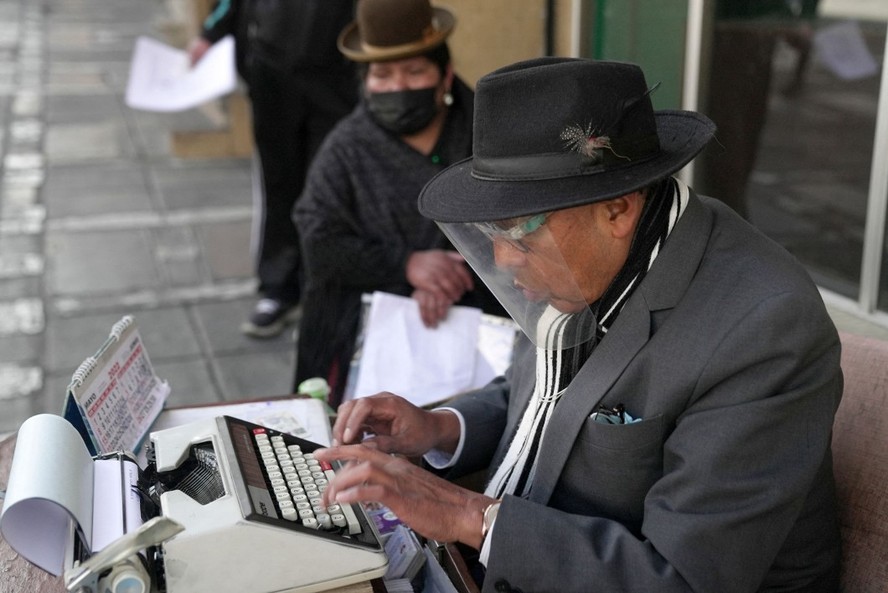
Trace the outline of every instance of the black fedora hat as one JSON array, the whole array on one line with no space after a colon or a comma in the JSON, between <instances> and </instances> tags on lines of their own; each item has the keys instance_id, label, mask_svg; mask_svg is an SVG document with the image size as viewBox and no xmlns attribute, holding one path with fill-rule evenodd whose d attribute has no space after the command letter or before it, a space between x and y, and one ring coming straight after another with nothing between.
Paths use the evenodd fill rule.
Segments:
<instances>
[{"instance_id":1,"label":"black fedora hat","mask_svg":"<svg viewBox=\"0 0 888 593\"><path fill-rule=\"evenodd\" d=\"M356 9L356 19L343 30L338 39L338 48L347 58L359 62L389 61L420 55L444 43L455 27L455 16L445 8L432 6L428 0L360 0Z\"/></svg>"},{"instance_id":2,"label":"black fedora hat","mask_svg":"<svg viewBox=\"0 0 888 593\"><path fill-rule=\"evenodd\" d=\"M442 171L426 185L419 197L420 213L438 222L473 222L498 220L562 209L621 196L644 187L679 170L699 153L715 132L715 125L702 114L688 111L654 111L650 101L650 90L638 65L573 58L539 58L504 67L481 78L477 84L475 100L473 156Z\"/></svg>"}]
</instances>

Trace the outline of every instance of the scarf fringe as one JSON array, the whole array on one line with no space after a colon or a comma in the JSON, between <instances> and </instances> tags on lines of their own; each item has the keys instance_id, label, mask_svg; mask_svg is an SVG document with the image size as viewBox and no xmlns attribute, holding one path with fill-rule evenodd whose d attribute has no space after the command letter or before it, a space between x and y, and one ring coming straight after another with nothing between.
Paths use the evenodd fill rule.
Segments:
<instances>
[{"instance_id":1,"label":"scarf fringe","mask_svg":"<svg viewBox=\"0 0 888 593\"><path fill-rule=\"evenodd\" d=\"M548 307L539 320L537 332L546 339L539 342L545 345L537 348L535 372L536 383L530 400L504 458L485 489L485 495L500 498L505 494L514 494L526 497L530 492L538 465L538 453L540 444L556 405L570 380L585 360L579 361L563 388L565 351L563 347L563 338L572 316ZM609 303L604 314L598 321L598 335L604 336L615 319L658 255L661 247L686 209L689 199L688 186L673 177L654 190L665 194L650 198L639 222L639 234L633 242L628 261L599 304Z\"/></svg>"}]
</instances>

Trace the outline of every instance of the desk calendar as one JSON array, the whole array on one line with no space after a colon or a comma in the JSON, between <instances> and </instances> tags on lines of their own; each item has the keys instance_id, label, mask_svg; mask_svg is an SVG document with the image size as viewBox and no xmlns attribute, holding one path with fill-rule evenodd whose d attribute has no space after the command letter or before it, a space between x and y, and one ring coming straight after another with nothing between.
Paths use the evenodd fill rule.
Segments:
<instances>
[{"instance_id":1,"label":"desk calendar","mask_svg":"<svg viewBox=\"0 0 888 593\"><path fill-rule=\"evenodd\" d=\"M63 416L79 430L92 455L116 451L135 451L162 409L170 390L169 384L159 379L153 368L133 317L125 316L113 326L107 339L96 353L85 360L75 372L68 387Z\"/></svg>"}]
</instances>

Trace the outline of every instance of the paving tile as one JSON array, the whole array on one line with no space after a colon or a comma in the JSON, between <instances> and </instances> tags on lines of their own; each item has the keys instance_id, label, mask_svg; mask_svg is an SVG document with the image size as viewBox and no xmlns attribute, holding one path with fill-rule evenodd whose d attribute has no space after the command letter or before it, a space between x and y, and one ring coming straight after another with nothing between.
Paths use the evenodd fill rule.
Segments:
<instances>
[{"instance_id":1,"label":"paving tile","mask_svg":"<svg viewBox=\"0 0 888 593\"><path fill-rule=\"evenodd\" d=\"M45 214L45 210L41 205L21 208L10 208L9 213L4 209L3 217L0 220L0 234L31 234L40 233L44 228Z\"/></svg>"},{"instance_id":2,"label":"paving tile","mask_svg":"<svg viewBox=\"0 0 888 593\"><path fill-rule=\"evenodd\" d=\"M67 387L70 382L72 374L76 369L76 365L72 370L53 374L44 371L43 384L43 391L40 397L36 398L33 404L34 410L32 413L41 413L39 412L60 414L63 412L65 399L67 392Z\"/></svg>"},{"instance_id":3,"label":"paving tile","mask_svg":"<svg viewBox=\"0 0 888 593\"><path fill-rule=\"evenodd\" d=\"M34 253L20 253L0 252L0 279L7 279L26 276L37 276L42 274L44 267L44 261L42 255Z\"/></svg>"},{"instance_id":4,"label":"paving tile","mask_svg":"<svg viewBox=\"0 0 888 593\"><path fill-rule=\"evenodd\" d=\"M83 233L47 232L46 242L47 272L47 285L50 295L83 295L126 292L141 289L158 287L160 278L155 265L149 231L131 231Z\"/></svg>"},{"instance_id":5,"label":"paving tile","mask_svg":"<svg viewBox=\"0 0 888 593\"><path fill-rule=\"evenodd\" d=\"M192 227L187 225L155 229L155 241L156 245L155 258L166 283L172 286L186 286L205 283L211 281L209 270L206 265Z\"/></svg>"},{"instance_id":6,"label":"paving tile","mask_svg":"<svg viewBox=\"0 0 888 593\"><path fill-rule=\"evenodd\" d=\"M295 355L292 348L286 351L268 352L254 352L237 355L218 356L214 359L223 381L224 397L226 401L291 394L292 388Z\"/></svg>"},{"instance_id":7,"label":"paving tile","mask_svg":"<svg viewBox=\"0 0 888 593\"><path fill-rule=\"evenodd\" d=\"M33 335L43 332L45 328L43 305L41 298L31 297L24 297L0 302L0 336Z\"/></svg>"},{"instance_id":8,"label":"paving tile","mask_svg":"<svg viewBox=\"0 0 888 593\"><path fill-rule=\"evenodd\" d=\"M162 361L174 360L191 357L201 356L203 352L189 306L128 311L136 320L148 352L153 364L158 364Z\"/></svg>"},{"instance_id":9,"label":"paving tile","mask_svg":"<svg viewBox=\"0 0 888 593\"><path fill-rule=\"evenodd\" d=\"M42 389L42 372L39 367L4 363L0 363L0 400L5 402L12 399L22 397L32 396L37 393Z\"/></svg>"},{"instance_id":10,"label":"paving tile","mask_svg":"<svg viewBox=\"0 0 888 593\"><path fill-rule=\"evenodd\" d=\"M7 173L11 171L17 171L40 170L44 165L44 156L36 152L27 152L23 153L11 152L6 154L3 160L3 167Z\"/></svg>"},{"instance_id":11,"label":"paving tile","mask_svg":"<svg viewBox=\"0 0 888 593\"><path fill-rule=\"evenodd\" d=\"M152 362L159 377L169 383L171 390L166 406L177 406L213 403L224 401L220 392L208 369L208 361L204 358L193 358L188 360Z\"/></svg>"},{"instance_id":12,"label":"paving tile","mask_svg":"<svg viewBox=\"0 0 888 593\"><path fill-rule=\"evenodd\" d=\"M241 205L250 205L252 201L252 185L249 159L233 159L209 163L180 164L171 166L158 166L152 170L163 202L170 210L204 208Z\"/></svg>"},{"instance_id":13,"label":"paving tile","mask_svg":"<svg viewBox=\"0 0 888 593\"><path fill-rule=\"evenodd\" d=\"M43 97L39 91L31 89L24 89L15 93L12 106L12 112L15 116L22 117L34 117L42 114L43 104Z\"/></svg>"},{"instance_id":14,"label":"paving tile","mask_svg":"<svg viewBox=\"0 0 888 593\"><path fill-rule=\"evenodd\" d=\"M40 142L42 138L44 126L42 120L35 118L22 118L12 122L9 129L10 144L13 146L36 147Z\"/></svg>"},{"instance_id":15,"label":"paving tile","mask_svg":"<svg viewBox=\"0 0 888 593\"><path fill-rule=\"evenodd\" d=\"M2 401L3 412L0 416L0 433L11 433L17 430L23 421L36 414L44 411L41 398L31 395L27 396L15 397ZM59 410L53 410L55 413Z\"/></svg>"},{"instance_id":16,"label":"paving tile","mask_svg":"<svg viewBox=\"0 0 888 593\"><path fill-rule=\"evenodd\" d=\"M121 318L123 313L108 313L71 318L52 316L46 330L46 344L45 367L48 373L55 374L61 373L69 378L85 359L96 352L107 337L110 329Z\"/></svg>"},{"instance_id":17,"label":"paving tile","mask_svg":"<svg viewBox=\"0 0 888 593\"><path fill-rule=\"evenodd\" d=\"M121 311L70 317L53 316L46 333L46 369L52 373L73 373L84 359L97 351L107 337L112 326L126 314L132 315L136 321L150 359L156 368L160 362L200 356L202 352L187 312L181 308Z\"/></svg>"},{"instance_id":18,"label":"paving tile","mask_svg":"<svg viewBox=\"0 0 888 593\"><path fill-rule=\"evenodd\" d=\"M49 126L60 124L77 124L82 125L94 122L105 122L116 119L116 115L122 118L121 105L117 96L108 93L102 94L49 96L46 101L46 121ZM87 82L103 85L101 72L93 73L69 72L67 76L69 84L80 78L79 84ZM58 83L58 79L54 79L50 82Z\"/></svg>"},{"instance_id":19,"label":"paving tile","mask_svg":"<svg viewBox=\"0 0 888 593\"><path fill-rule=\"evenodd\" d=\"M2 183L4 193L9 188L36 188L42 186L45 179L45 172L43 168L15 168L4 171Z\"/></svg>"},{"instance_id":20,"label":"paving tile","mask_svg":"<svg viewBox=\"0 0 888 593\"><path fill-rule=\"evenodd\" d=\"M180 123L192 120L182 114L159 114L132 110L126 114L128 123L134 131L134 143L143 154L150 160L154 158L168 160L170 155L171 136L174 131L192 130L194 126L189 123ZM121 84L126 85L125 79Z\"/></svg>"},{"instance_id":21,"label":"paving tile","mask_svg":"<svg viewBox=\"0 0 888 593\"><path fill-rule=\"evenodd\" d=\"M89 124L63 124L48 126L46 133L46 149L47 159L50 164L74 163L101 160L110 160L124 157L133 153L131 144L127 138L125 130L117 121L105 121Z\"/></svg>"},{"instance_id":22,"label":"paving tile","mask_svg":"<svg viewBox=\"0 0 888 593\"><path fill-rule=\"evenodd\" d=\"M53 217L84 216L117 212L127 212L150 211L155 208L141 168L137 163L123 162L110 163L92 163L77 165L55 166L48 168L42 195L49 214Z\"/></svg>"},{"instance_id":23,"label":"paving tile","mask_svg":"<svg viewBox=\"0 0 888 593\"><path fill-rule=\"evenodd\" d=\"M25 277L6 279L0 279L0 301L6 301L29 297L40 297L42 289L42 276L38 277Z\"/></svg>"},{"instance_id":24,"label":"paving tile","mask_svg":"<svg viewBox=\"0 0 888 593\"><path fill-rule=\"evenodd\" d=\"M0 338L0 369L6 364L11 363L31 365L42 365L44 337L42 333L37 334L25 335L5 335ZM3 399L2 393L0 393L0 400ZM0 385L0 390L2 390L2 385Z\"/></svg>"},{"instance_id":25,"label":"paving tile","mask_svg":"<svg viewBox=\"0 0 888 593\"><path fill-rule=\"evenodd\" d=\"M8 254L39 253L42 248L42 238L38 236L17 234L13 235L4 233L0 233L0 254ZM0 204L4 199L4 194L0 190Z\"/></svg>"},{"instance_id":26,"label":"paving tile","mask_svg":"<svg viewBox=\"0 0 888 593\"><path fill-rule=\"evenodd\" d=\"M209 225L200 225L196 229L202 245L205 258L214 280L223 280L237 278L251 278L254 273L254 264L250 249L251 225L251 221L241 221L232 223Z\"/></svg>"},{"instance_id":27,"label":"paving tile","mask_svg":"<svg viewBox=\"0 0 888 593\"><path fill-rule=\"evenodd\" d=\"M251 298L232 301L201 303L193 307L201 328L207 338L210 350L214 354L233 354L245 352L288 352L295 351L295 343L292 337L292 331L286 330L274 338L258 339L248 337L240 332L240 324L249 317L256 300Z\"/></svg>"}]
</instances>

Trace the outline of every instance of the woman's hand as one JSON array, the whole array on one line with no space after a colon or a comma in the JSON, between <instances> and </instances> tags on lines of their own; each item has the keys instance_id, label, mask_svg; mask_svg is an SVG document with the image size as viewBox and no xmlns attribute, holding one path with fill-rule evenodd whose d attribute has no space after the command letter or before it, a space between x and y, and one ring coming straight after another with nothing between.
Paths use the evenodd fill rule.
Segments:
<instances>
[{"instance_id":1,"label":"woman's hand","mask_svg":"<svg viewBox=\"0 0 888 593\"><path fill-rule=\"evenodd\" d=\"M186 50L189 58L189 62L192 67L198 63L209 49L212 44L207 40L202 37L197 37L192 39Z\"/></svg>"},{"instance_id":2,"label":"woman's hand","mask_svg":"<svg viewBox=\"0 0 888 593\"><path fill-rule=\"evenodd\" d=\"M453 302L442 295L418 289L413 292L412 298L418 302L422 323L429 328L435 328L439 322L445 319L449 309Z\"/></svg>"},{"instance_id":3,"label":"woman's hand","mask_svg":"<svg viewBox=\"0 0 888 593\"><path fill-rule=\"evenodd\" d=\"M465 292L472 290L474 285L472 277L462 256L456 252L444 250L427 250L412 253L407 260L406 269L406 276L409 283L416 289L424 290L448 300L453 303L459 300Z\"/></svg>"}]
</instances>

